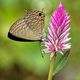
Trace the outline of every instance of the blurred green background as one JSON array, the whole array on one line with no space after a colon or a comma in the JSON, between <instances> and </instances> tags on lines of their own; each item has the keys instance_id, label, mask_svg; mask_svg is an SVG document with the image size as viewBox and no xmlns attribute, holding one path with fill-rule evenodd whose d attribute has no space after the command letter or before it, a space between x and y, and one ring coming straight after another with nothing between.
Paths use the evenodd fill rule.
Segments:
<instances>
[{"instance_id":1,"label":"blurred green background","mask_svg":"<svg viewBox=\"0 0 80 80\"><path fill-rule=\"evenodd\" d=\"M66 65L61 72L60 72L55 76L55 80L80 80L80 0L0 0L0 80L47 80L47 78L49 67L49 55L44 54L44 58L42 58L39 45L39 42L30 42L32 43L26 42L19 42L8 39L7 35L9 30L9 29L13 23L14 22L18 19L25 15L25 10L35 9L39 10L43 10L41 9L44 8L44 12L46 17L45 18L45 27L46 31L48 26L49 26L49 23L50 17L53 12L57 7L60 2L61 1L62 1L64 5L66 10L68 11L70 16L71 16L71 21L70 25L71 29L71 41L72 45L71 54L68 61Z\"/></svg>"}]
</instances>

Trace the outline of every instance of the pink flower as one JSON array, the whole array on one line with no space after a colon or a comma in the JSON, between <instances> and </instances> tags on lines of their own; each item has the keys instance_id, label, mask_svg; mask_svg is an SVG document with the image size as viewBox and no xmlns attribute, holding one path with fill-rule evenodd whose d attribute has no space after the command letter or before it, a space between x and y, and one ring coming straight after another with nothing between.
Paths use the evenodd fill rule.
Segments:
<instances>
[{"instance_id":1,"label":"pink flower","mask_svg":"<svg viewBox=\"0 0 80 80\"><path fill-rule=\"evenodd\" d=\"M48 36L46 41L43 41L44 44L46 48L42 50L47 53L52 53L51 56L55 55L56 52L61 52L59 53L63 54L63 51L67 49L70 49L71 47L71 43L70 45L69 40L72 38L69 38L70 30L69 24L70 20L70 16L69 18L68 14L64 8L63 4L61 3L60 3L57 9L57 11L56 9L51 17L50 26L48 29Z\"/></svg>"}]
</instances>

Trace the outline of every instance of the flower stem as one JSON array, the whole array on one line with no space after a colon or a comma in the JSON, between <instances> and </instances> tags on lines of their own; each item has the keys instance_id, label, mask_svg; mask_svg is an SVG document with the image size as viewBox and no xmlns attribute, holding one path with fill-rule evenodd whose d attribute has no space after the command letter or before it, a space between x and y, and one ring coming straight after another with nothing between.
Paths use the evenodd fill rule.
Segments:
<instances>
[{"instance_id":1,"label":"flower stem","mask_svg":"<svg viewBox=\"0 0 80 80\"><path fill-rule=\"evenodd\" d=\"M52 80L53 79L53 75L54 67L54 57L53 57L50 62L50 68L48 78L48 80Z\"/></svg>"}]
</instances>

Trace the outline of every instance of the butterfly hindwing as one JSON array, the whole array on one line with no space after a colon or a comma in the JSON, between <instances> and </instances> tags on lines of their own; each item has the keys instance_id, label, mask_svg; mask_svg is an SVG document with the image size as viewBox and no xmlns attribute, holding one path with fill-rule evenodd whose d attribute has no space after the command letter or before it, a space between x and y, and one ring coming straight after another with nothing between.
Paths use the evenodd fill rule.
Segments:
<instances>
[{"instance_id":1,"label":"butterfly hindwing","mask_svg":"<svg viewBox=\"0 0 80 80\"><path fill-rule=\"evenodd\" d=\"M32 12L28 12L24 18L23 16L23 18L16 21L11 27L9 31L8 37L9 36L11 38L9 35L11 34L12 35L17 38L20 38L26 40L33 40L33 41L37 40L41 40L41 36L43 31L44 23L44 16L43 12L39 11L30 11Z\"/></svg>"}]
</instances>

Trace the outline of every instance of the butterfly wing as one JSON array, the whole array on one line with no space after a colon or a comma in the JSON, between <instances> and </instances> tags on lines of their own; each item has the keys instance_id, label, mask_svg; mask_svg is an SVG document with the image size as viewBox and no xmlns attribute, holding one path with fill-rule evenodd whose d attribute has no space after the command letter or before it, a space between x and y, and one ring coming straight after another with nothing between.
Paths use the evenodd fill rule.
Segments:
<instances>
[{"instance_id":1,"label":"butterfly wing","mask_svg":"<svg viewBox=\"0 0 80 80\"><path fill-rule=\"evenodd\" d=\"M15 38L17 38L17 39L15 39L16 40L18 39L19 40L23 39L23 40L31 40L31 41L35 41L35 40L41 40L41 36L43 31L43 26L44 26L44 20L43 20L43 16L41 17L39 15L40 12L39 11L28 12L27 15L23 18L18 20L18 21L15 22L14 24L12 25L12 27L10 28L8 36L10 38L13 39L14 36ZM13 37L12 36L13 36Z\"/></svg>"}]
</instances>

